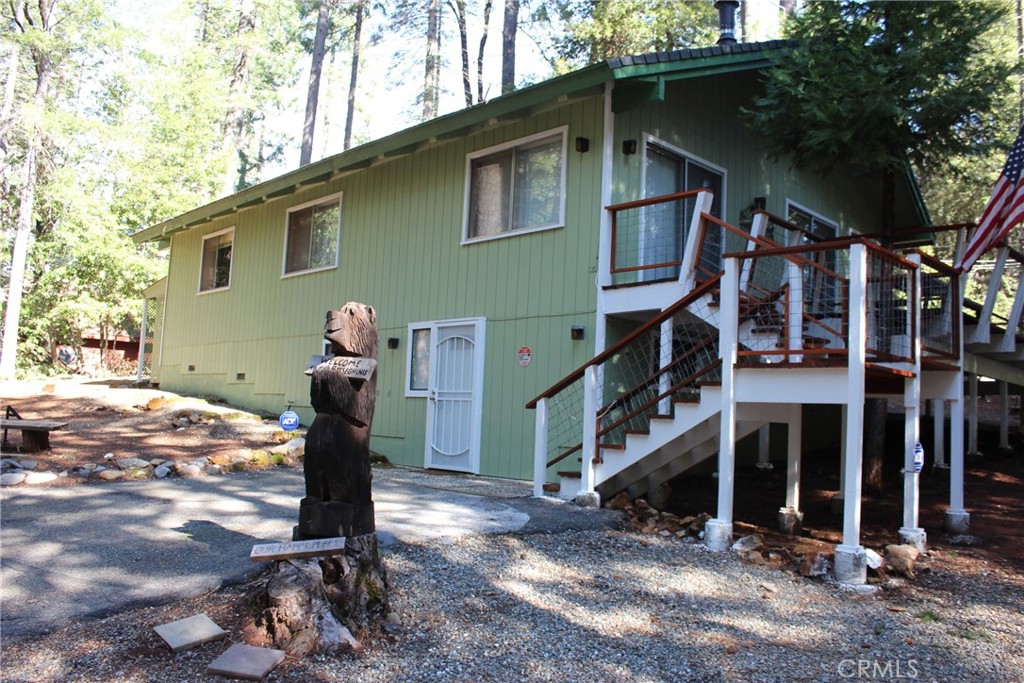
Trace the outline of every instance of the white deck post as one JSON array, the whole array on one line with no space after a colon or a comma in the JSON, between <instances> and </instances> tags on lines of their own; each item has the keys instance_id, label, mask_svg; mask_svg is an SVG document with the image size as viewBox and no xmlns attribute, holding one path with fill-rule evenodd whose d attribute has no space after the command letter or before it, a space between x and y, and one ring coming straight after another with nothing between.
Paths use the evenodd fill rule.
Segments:
<instances>
[{"instance_id":1,"label":"white deck post","mask_svg":"<svg viewBox=\"0 0 1024 683\"><path fill-rule=\"evenodd\" d=\"M933 467L936 469L949 469L946 460L945 435L945 401L942 399L932 399L933 430Z\"/></svg>"},{"instance_id":2,"label":"white deck post","mask_svg":"<svg viewBox=\"0 0 1024 683\"><path fill-rule=\"evenodd\" d=\"M835 557L835 575L838 582L849 584L862 584L866 582L866 553L860 542L860 533L865 385L866 339L866 322L867 253L865 245L855 244L850 246L850 280L848 364L848 379L846 403L846 460L843 473L844 483L844 514L842 543L836 546Z\"/></svg>"},{"instance_id":3,"label":"white deck post","mask_svg":"<svg viewBox=\"0 0 1024 683\"><path fill-rule=\"evenodd\" d=\"M546 482L547 476L548 441L548 398L541 398L536 407L535 426L534 461L534 497L544 497L543 487Z\"/></svg>"},{"instance_id":4,"label":"white deck post","mask_svg":"<svg viewBox=\"0 0 1024 683\"><path fill-rule=\"evenodd\" d=\"M959 379L954 382L955 397L951 400L950 411L950 504L945 516L945 528L951 533L956 534L965 533L969 530L970 516L964 505L964 384L961 370ZM963 343L961 343L959 356L963 359Z\"/></svg>"},{"instance_id":5,"label":"white deck post","mask_svg":"<svg viewBox=\"0 0 1024 683\"><path fill-rule=\"evenodd\" d=\"M800 475L802 440L802 406L798 404L791 407L791 413L787 426L787 458L786 497L785 506L779 510L778 519L780 531L793 535L799 535L802 530L803 514L800 510Z\"/></svg>"},{"instance_id":6,"label":"white deck post","mask_svg":"<svg viewBox=\"0 0 1024 683\"><path fill-rule=\"evenodd\" d=\"M720 353L722 378L718 465L718 502L716 518L708 521L705 528L705 544L712 550L725 550L731 545L734 486L735 456L735 436L736 432L734 375L737 349L739 290L739 268L736 259L725 259L723 277L721 281L720 334Z\"/></svg>"},{"instance_id":7,"label":"white deck post","mask_svg":"<svg viewBox=\"0 0 1024 683\"><path fill-rule=\"evenodd\" d=\"M999 380L1000 409L1000 439L999 448L1002 450L1009 450L1009 404L1008 383L1004 380Z\"/></svg>"},{"instance_id":8,"label":"white deck post","mask_svg":"<svg viewBox=\"0 0 1024 683\"><path fill-rule=\"evenodd\" d=\"M596 366L590 365L585 370L584 381L583 435L581 461L581 473L580 494L595 493L594 459L597 453L597 427L596 420L598 404L598 375Z\"/></svg>"},{"instance_id":9,"label":"white deck post","mask_svg":"<svg viewBox=\"0 0 1024 683\"><path fill-rule=\"evenodd\" d=\"M968 453L972 455L979 455L978 444L978 375L974 373L968 373L969 392L968 401Z\"/></svg>"},{"instance_id":10,"label":"white deck post","mask_svg":"<svg viewBox=\"0 0 1024 683\"><path fill-rule=\"evenodd\" d=\"M920 501L919 482L920 476L915 463L915 451L920 441L921 387L921 341L919 334L910 338L912 356L914 360L914 376L904 381L905 436L903 477L904 479L903 524L898 533L902 543L913 545L925 553L927 540L925 530L919 526L919 509ZM921 287L920 256L912 255L908 258L919 266L911 273L916 283L914 290L917 294L917 299L908 302L912 330L921 330L921 304L920 297Z\"/></svg>"},{"instance_id":11,"label":"white deck post","mask_svg":"<svg viewBox=\"0 0 1024 683\"><path fill-rule=\"evenodd\" d=\"M833 497L830 502L830 509L833 514L837 515L842 514L845 506L844 502L845 496L845 476L847 457L847 416L850 408L844 403L841 407L841 422L840 447L839 490Z\"/></svg>"},{"instance_id":12,"label":"white deck post","mask_svg":"<svg viewBox=\"0 0 1024 683\"><path fill-rule=\"evenodd\" d=\"M139 343L137 374L137 383L141 384L143 381L145 358L145 352L146 338L148 333L147 326L150 302L149 298L143 298L143 309Z\"/></svg>"},{"instance_id":13,"label":"white deck post","mask_svg":"<svg viewBox=\"0 0 1024 683\"><path fill-rule=\"evenodd\" d=\"M660 360L659 367L661 371L658 379L659 394L666 394L671 387L671 374L667 370L672 362L673 350L672 346L674 322L672 318L668 318L661 325L659 347L660 345ZM658 403L658 413L665 415L671 414L671 396L667 395Z\"/></svg>"},{"instance_id":14,"label":"white deck post","mask_svg":"<svg viewBox=\"0 0 1024 683\"><path fill-rule=\"evenodd\" d=\"M803 273L798 265L787 261L787 268L790 302L789 309L786 313L786 322L788 333L788 351L803 349L803 314L804 308ZM802 362L802 354L787 355L786 360L792 362Z\"/></svg>"}]
</instances>

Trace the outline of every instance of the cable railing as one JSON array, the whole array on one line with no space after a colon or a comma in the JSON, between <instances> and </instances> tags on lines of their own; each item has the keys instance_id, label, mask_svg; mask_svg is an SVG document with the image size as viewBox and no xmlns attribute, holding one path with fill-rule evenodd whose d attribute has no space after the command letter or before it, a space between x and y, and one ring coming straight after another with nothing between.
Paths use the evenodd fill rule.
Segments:
<instances>
[{"instance_id":1,"label":"cable railing","mask_svg":"<svg viewBox=\"0 0 1024 683\"><path fill-rule=\"evenodd\" d=\"M922 351L927 354L957 361L960 356L960 325L957 317L961 312L959 274L955 269L933 257L918 250L913 250L920 260L921 277L920 308L920 335Z\"/></svg>"},{"instance_id":2,"label":"cable railing","mask_svg":"<svg viewBox=\"0 0 1024 683\"><path fill-rule=\"evenodd\" d=\"M609 206L611 226L611 256L610 260L611 284L617 286L641 284L678 279L684 251L700 193L707 190L694 190L643 199Z\"/></svg>"}]
</instances>

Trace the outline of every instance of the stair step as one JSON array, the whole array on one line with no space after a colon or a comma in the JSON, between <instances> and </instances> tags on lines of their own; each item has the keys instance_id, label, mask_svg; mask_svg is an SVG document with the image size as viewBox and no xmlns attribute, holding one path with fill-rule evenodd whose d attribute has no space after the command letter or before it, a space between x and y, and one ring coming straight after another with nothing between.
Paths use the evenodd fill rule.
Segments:
<instances>
[{"instance_id":1,"label":"stair step","mask_svg":"<svg viewBox=\"0 0 1024 683\"><path fill-rule=\"evenodd\" d=\"M650 434L650 430L638 429L626 429L624 434L631 435L645 435L645 436Z\"/></svg>"},{"instance_id":2,"label":"stair step","mask_svg":"<svg viewBox=\"0 0 1024 683\"><path fill-rule=\"evenodd\" d=\"M673 420L675 416L668 414L653 413L655 414L649 414L648 418L652 420Z\"/></svg>"},{"instance_id":3,"label":"stair step","mask_svg":"<svg viewBox=\"0 0 1024 683\"><path fill-rule=\"evenodd\" d=\"M598 446L602 449L613 450L625 450L625 444L603 443Z\"/></svg>"},{"instance_id":4,"label":"stair step","mask_svg":"<svg viewBox=\"0 0 1024 683\"><path fill-rule=\"evenodd\" d=\"M673 397L673 403L680 404L699 404L700 400L699 396L695 396L691 397Z\"/></svg>"},{"instance_id":5,"label":"stair step","mask_svg":"<svg viewBox=\"0 0 1024 683\"><path fill-rule=\"evenodd\" d=\"M561 485L557 483L545 483L542 488L544 492L551 493L556 493L560 491Z\"/></svg>"},{"instance_id":6,"label":"stair step","mask_svg":"<svg viewBox=\"0 0 1024 683\"><path fill-rule=\"evenodd\" d=\"M577 478L577 479L581 478L581 472L577 471L558 471L557 474L559 477L572 478Z\"/></svg>"}]
</instances>

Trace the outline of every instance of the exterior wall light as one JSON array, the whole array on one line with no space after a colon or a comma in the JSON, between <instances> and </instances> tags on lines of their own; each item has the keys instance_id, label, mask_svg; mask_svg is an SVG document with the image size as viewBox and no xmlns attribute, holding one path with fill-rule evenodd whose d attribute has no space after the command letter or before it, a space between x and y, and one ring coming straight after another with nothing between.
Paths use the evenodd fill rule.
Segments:
<instances>
[{"instance_id":1,"label":"exterior wall light","mask_svg":"<svg viewBox=\"0 0 1024 683\"><path fill-rule=\"evenodd\" d=\"M624 140L622 144L622 153L625 155L631 155L636 154L637 150L637 140Z\"/></svg>"},{"instance_id":2,"label":"exterior wall light","mask_svg":"<svg viewBox=\"0 0 1024 683\"><path fill-rule=\"evenodd\" d=\"M570 336L573 341L579 341L585 339L585 327L576 325L572 325L570 329Z\"/></svg>"},{"instance_id":3,"label":"exterior wall light","mask_svg":"<svg viewBox=\"0 0 1024 683\"><path fill-rule=\"evenodd\" d=\"M580 153L585 153L589 151L589 139L585 137L575 137L575 150Z\"/></svg>"},{"instance_id":4,"label":"exterior wall light","mask_svg":"<svg viewBox=\"0 0 1024 683\"><path fill-rule=\"evenodd\" d=\"M387 340L387 348L393 350L399 348L399 338L389 337Z\"/></svg>"}]
</instances>

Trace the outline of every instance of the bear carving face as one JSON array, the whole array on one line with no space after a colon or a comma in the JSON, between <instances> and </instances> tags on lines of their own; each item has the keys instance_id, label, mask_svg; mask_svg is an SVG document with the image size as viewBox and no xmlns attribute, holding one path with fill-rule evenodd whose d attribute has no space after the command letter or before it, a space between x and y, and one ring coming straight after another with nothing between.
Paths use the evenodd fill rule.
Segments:
<instances>
[{"instance_id":1,"label":"bear carving face","mask_svg":"<svg viewBox=\"0 0 1024 683\"><path fill-rule=\"evenodd\" d=\"M326 317L324 338L331 343L333 355L338 356L377 358L377 331L375 310L370 306L355 302L348 302L339 310L329 310Z\"/></svg>"}]
</instances>

